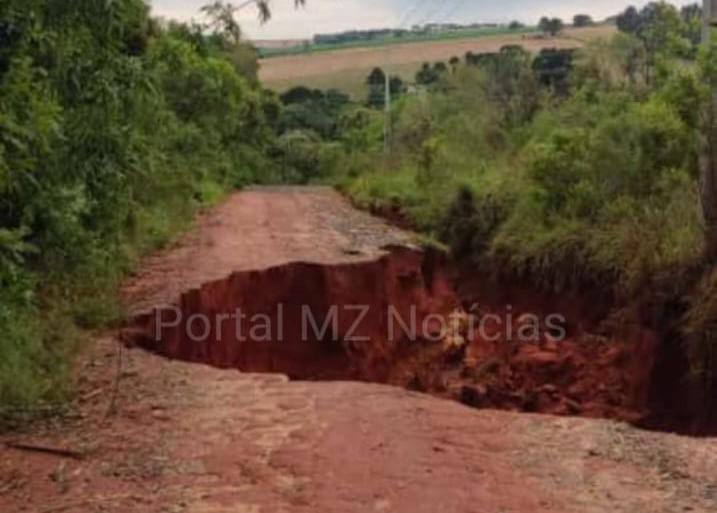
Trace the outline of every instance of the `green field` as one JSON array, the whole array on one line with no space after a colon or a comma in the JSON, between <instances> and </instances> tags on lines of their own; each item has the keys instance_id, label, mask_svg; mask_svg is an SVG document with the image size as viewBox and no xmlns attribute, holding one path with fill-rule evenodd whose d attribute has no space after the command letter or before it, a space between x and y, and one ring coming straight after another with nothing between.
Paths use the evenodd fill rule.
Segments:
<instances>
[{"instance_id":1,"label":"green field","mask_svg":"<svg viewBox=\"0 0 717 513\"><path fill-rule=\"evenodd\" d=\"M260 57L266 59L273 57L292 55L302 55L321 52L355 48L365 48L380 47L415 42L448 41L457 39L476 38L494 35L517 34L525 34L535 32L536 27L527 27L512 30L506 27L461 29L431 33L419 33L402 36L395 36L379 38L371 40L357 40L344 43L328 44L313 44L301 45L289 48L273 48L259 49Z\"/></svg>"}]
</instances>

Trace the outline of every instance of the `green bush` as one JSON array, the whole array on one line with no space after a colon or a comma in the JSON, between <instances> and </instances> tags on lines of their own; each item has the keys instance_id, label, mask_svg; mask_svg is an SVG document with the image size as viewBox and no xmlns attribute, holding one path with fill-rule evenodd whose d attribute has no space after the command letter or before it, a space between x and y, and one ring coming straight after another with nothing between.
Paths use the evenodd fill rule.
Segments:
<instances>
[{"instance_id":1,"label":"green bush","mask_svg":"<svg viewBox=\"0 0 717 513\"><path fill-rule=\"evenodd\" d=\"M248 45L223 32L208 33L199 27L171 24L166 30L150 19L148 5L142 0L107 2L103 0L9 0L0 4L0 333L0 413L42 411L62 401L71 386L68 372L77 343L77 327L98 327L121 315L115 291L122 278L142 254L163 246L190 222L192 211L220 200L228 191L255 182L280 180L278 164L271 159L281 107L276 97L256 84L256 55Z\"/></svg>"}]
</instances>

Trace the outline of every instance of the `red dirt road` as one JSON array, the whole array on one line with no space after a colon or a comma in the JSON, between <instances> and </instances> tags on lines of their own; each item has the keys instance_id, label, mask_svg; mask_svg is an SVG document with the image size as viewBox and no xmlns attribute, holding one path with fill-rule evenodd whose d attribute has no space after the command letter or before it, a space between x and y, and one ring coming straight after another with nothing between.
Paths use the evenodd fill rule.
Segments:
<instances>
[{"instance_id":1,"label":"red dirt road","mask_svg":"<svg viewBox=\"0 0 717 513\"><path fill-rule=\"evenodd\" d=\"M6 435L1 440L72 449L86 455L81 460L8 448L0 449L0 512L69 513L119 512L166 513L321 512L406 512L564 513L717 511L717 441L643 432L615 422L474 410L458 404L381 385L330 382L314 383L290 382L282 375L252 374L172 361L136 349L122 351L120 364L114 335L100 337L79 368L78 398L69 417L26 433ZM136 309L176 300L176 290L236 270L299 259L319 262L375 258L384 244L411 238L351 208L341 197L327 189L281 189L241 192L198 222L196 229L175 248L151 261L126 290ZM117 367L121 369L115 411L108 415Z\"/></svg>"}]
</instances>

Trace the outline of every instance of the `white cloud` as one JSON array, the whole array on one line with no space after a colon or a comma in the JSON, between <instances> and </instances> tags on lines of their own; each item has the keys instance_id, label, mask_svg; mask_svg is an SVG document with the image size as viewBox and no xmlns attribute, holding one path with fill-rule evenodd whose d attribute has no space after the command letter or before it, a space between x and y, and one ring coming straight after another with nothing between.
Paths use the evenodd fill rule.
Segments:
<instances>
[{"instance_id":1,"label":"white cloud","mask_svg":"<svg viewBox=\"0 0 717 513\"><path fill-rule=\"evenodd\" d=\"M246 34L253 38L265 39L272 38L301 38L310 37L314 34L354 29L376 28L394 26L407 14L416 13L408 19L408 24L422 20L429 14L434 13L432 21L461 21L466 22L489 21L505 21L516 19L526 22L536 22L541 15L560 16L568 20L576 13L588 13L599 19L617 13L630 4L643 5L649 0L525 0L502 0L498 2L491 0L308 0L305 8L294 9L293 0L272 0L273 18L267 25L258 24L255 9L250 7L241 12L241 23ZM210 0L152 0L154 14L172 18L186 20L199 17L199 8ZM697 0L674 0L674 4L685 5ZM236 5L242 0L233 0Z\"/></svg>"},{"instance_id":2,"label":"white cloud","mask_svg":"<svg viewBox=\"0 0 717 513\"><path fill-rule=\"evenodd\" d=\"M292 0L275 0L272 4L272 18L270 22L264 25L259 24L255 13L247 11L246 20L242 24L245 30L251 37L258 38L287 37L309 37L314 34L364 28L387 27L393 26L396 22L394 11L386 2L375 1L371 2L351 0L307 0L306 6L295 9Z\"/></svg>"}]
</instances>

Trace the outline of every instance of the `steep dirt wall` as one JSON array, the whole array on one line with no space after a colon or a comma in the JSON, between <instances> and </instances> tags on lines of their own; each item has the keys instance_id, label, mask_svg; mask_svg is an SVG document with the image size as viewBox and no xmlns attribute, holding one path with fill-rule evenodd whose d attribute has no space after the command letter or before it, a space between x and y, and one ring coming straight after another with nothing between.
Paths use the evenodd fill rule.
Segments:
<instances>
[{"instance_id":1,"label":"steep dirt wall","mask_svg":"<svg viewBox=\"0 0 717 513\"><path fill-rule=\"evenodd\" d=\"M609 294L586 291L554 293L538 290L528 284L506 278L499 279L463 269L460 274L466 277L457 284L457 293L465 305L477 304L481 310L510 320L512 334L520 330L525 314L544 319L557 314L563 319L564 336L557 341L550 330L542 330L539 339L520 344L502 337L492 340L475 338L466 350L480 376L479 384L462 389L464 403L489 407L501 406L524 411L615 418L643 424L650 418L655 402L652 382L658 357L659 339L655 332L639 322L609 322L613 301Z\"/></svg>"},{"instance_id":2,"label":"steep dirt wall","mask_svg":"<svg viewBox=\"0 0 717 513\"><path fill-rule=\"evenodd\" d=\"M559 312L566 317L568 337L559 345L541 343L526 346L501 367L501 378L497 379L498 399L505 406L504 396L512 394L512 407L530 410L537 407L537 411L555 413L574 413L627 420L647 429L697 435L717 434L717 421L707 415L710 391L703 390L691 380L687 342L678 327L683 314L678 305L663 304L658 300L651 304L619 308L619 303L608 289L587 289L556 293L537 289L534 285L509 277L496 278L464 268L458 275L466 277L458 283L457 294L465 304L476 301L493 310L503 310L510 304L514 312L536 312L542 315L552 312ZM546 381L535 380L539 373L525 373L525 362L554 374ZM494 354L499 351L488 344L478 344L483 355ZM491 403L490 398L477 397L469 391L467 400Z\"/></svg>"},{"instance_id":3,"label":"steep dirt wall","mask_svg":"<svg viewBox=\"0 0 717 513\"><path fill-rule=\"evenodd\" d=\"M418 325L430 314L449 313L457 303L445 269L445 256L408 248L392 248L389 254L375 260L347 264L329 265L294 263L257 271L241 272L183 293L177 307L167 306L142 313L135 318L132 339L146 348L172 358L253 372L281 372L295 379L360 379L374 381L385 381L402 338L398 317L407 323L413 314ZM242 317L241 328L237 326L238 311ZM208 330L205 322L197 317L210 320ZM321 333L327 321L329 329Z\"/></svg>"}]
</instances>

